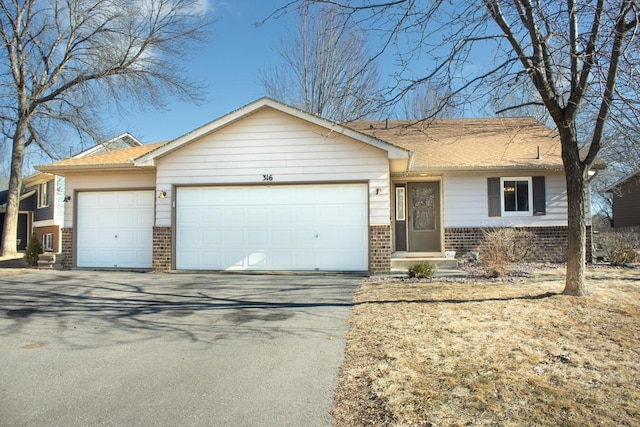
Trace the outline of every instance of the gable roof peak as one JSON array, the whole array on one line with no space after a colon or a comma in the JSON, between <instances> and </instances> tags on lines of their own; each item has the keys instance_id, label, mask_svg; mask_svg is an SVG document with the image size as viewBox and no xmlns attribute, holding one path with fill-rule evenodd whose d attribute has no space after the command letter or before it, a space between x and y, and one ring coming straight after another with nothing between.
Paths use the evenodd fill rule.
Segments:
<instances>
[{"instance_id":1,"label":"gable roof peak","mask_svg":"<svg viewBox=\"0 0 640 427\"><path fill-rule=\"evenodd\" d=\"M408 158L410 154L408 150L353 129L312 114L267 97L263 97L254 101L177 138L162 146L135 159L137 165L144 166L152 165L156 160L165 156L178 149L203 137L226 127L265 108L269 108L327 129L332 132L336 132L389 152L389 158Z\"/></svg>"}]
</instances>

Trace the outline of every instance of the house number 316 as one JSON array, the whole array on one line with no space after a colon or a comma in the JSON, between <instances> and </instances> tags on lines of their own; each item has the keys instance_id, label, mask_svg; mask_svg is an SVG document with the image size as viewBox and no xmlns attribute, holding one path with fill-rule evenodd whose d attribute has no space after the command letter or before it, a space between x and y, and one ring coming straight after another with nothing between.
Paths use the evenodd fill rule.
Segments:
<instances>
[{"instance_id":1,"label":"house number 316","mask_svg":"<svg viewBox=\"0 0 640 427\"><path fill-rule=\"evenodd\" d=\"M265 181L273 181L273 176L270 174L266 175L262 175L262 179L263 183Z\"/></svg>"}]
</instances>

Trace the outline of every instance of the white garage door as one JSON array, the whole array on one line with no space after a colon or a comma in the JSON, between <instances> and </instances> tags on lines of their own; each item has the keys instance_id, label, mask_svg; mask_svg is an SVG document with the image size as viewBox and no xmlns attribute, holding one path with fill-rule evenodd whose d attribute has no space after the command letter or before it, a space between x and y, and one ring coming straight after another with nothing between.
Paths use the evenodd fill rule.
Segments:
<instances>
[{"instance_id":1,"label":"white garage door","mask_svg":"<svg viewBox=\"0 0 640 427\"><path fill-rule=\"evenodd\" d=\"M368 193L366 184L337 184L333 185L289 185L262 187L205 187L181 188L177 189L176 224L176 268L190 270L249 270L368 271Z\"/></svg>"},{"instance_id":2,"label":"white garage door","mask_svg":"<svg viewBox=\"0 0 640 427\"><path fill-rule=\"evenodd\" d=\"M152 249L154 214L154 191L106 191L104 192L79 192L77 198L77 267L152 268Z\"/></svg>"}]
</instances>

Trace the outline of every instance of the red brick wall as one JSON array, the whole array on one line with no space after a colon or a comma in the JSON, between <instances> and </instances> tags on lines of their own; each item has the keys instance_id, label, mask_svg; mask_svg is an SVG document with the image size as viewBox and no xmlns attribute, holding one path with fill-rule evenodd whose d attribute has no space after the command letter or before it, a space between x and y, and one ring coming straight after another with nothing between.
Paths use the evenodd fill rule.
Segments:
<instances>
[{"instance_id":1,"label":"red brick wall","mask_svg":"<svg viewBox=\"0 0 640 427\"><path fill-rule=\"evenodd\" d=\"M382 274L390 272L391 252L391 225L372 225L370 228L369 259L369 268L371 274Z\"/></svg>"},{"instance_id":2,"label":"red brick wall","mask_svg":"<svg viewBox=\"0 0 640 427\"><path fill-rule=\"evenodd\" d=\"M155 271L170 271L172 264L172 231L171 227L161 227L153 226L153 250L152 269Z\"/></svg>"},{"instance_id":3,"label":"red brick wall","mask_svg":"<svg viewBox=\"0 0 640 427\"><path fill-rule=\"evenodd\" d=\"M562 226L554 227L513 227L535 233L537 245L530 252L525 261L534 262L566 262L567 228ZM456 250L456 256L460 256L472 251L476 251L483 238L483 228L445 228L445 246L446 250ZM592 263L592 241L591 228L587 226L587 261Z\"/></svg>"},{"instance_id":4,"label":"red brick wall","mask_svg":"<svg viewBox=\"0 0 640 427\"><path fill-rule=\"evenodd\" d=\"M63 269L71 269L73 266L73 228L62 228L61 231L62 245L61 254L65 256L61 264Z\"/></svg>"}]
</instances>

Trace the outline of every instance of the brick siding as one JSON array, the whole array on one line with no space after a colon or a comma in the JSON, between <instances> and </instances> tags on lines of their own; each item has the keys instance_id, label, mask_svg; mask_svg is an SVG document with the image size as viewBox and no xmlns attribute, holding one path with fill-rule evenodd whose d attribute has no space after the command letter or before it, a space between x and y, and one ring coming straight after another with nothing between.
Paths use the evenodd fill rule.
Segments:
<instances>
[{"instance_id":1,"label":"brick siding","mask_svg":"<svg viewBox=\"0 0 640 427\"><path fill-rule=\"evenodd\" d=\"M73 266L73 228L61 228L61 236L62 242L61 253L64 257L61 263L63 269L71 269Z\"/></svg>"},{"instance_id":2,"label":"brick siding","mask_svg":"<svg viewBox=\"0 0 640 427\"><path fill-rule=\"evenodd\" d=\"M391 225L372 225L370 228L370 240L369 247L370 251L369 269L371 274L382 274L390 272L391 252Z\"/></svg>"},{"instance_id":3,"label":"brick siding","mask_svg":"<svg viewBox=\"0 0 640 427\"><path fill-rule=\"evenodd\" d=\"M559 226L554 227L515 227L513 228L525 230L535 234L537 245L532 248L525 261L536 262L566 262L567 234L567 227ZM445 246L446 250L452 250L456 251L456 255L460 256L472 251L476 251L482 240L485 229L481 228L445 228ZM591 227L587 227L586 258L588 263L593 261L592 238Z\"/></svg>"},{"instance_id":4,"label":"brick siding","mask_svg":"<svg viewBox=\"0 0 640 427\"><path fill-rule=\"evenodd\" d=\"M172 262L172 231L171 227L159 227L153 226L153 252L152 269L155 271L170 271Z\"/></svg>"}]
</instances>

